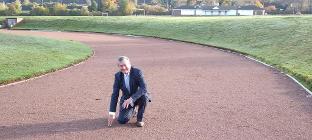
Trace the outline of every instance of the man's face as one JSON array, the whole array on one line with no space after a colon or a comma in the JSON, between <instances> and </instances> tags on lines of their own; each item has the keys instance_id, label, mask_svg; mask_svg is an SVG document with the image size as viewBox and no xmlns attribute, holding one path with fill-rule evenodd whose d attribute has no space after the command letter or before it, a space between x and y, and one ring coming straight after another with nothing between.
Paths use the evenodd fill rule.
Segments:
<instances>
[{"instance_id":1,"label":"man's face","mask_svg":"<svg viewBox=\"0 0 312 140\"><path fill-rule=\"evenodd\" d=\"M129 73L131 66L130 62L125 60L123 61L122 61L118 63L118 67L119 67L121 72L125 73Z\"/></svg>"}]
</instances>

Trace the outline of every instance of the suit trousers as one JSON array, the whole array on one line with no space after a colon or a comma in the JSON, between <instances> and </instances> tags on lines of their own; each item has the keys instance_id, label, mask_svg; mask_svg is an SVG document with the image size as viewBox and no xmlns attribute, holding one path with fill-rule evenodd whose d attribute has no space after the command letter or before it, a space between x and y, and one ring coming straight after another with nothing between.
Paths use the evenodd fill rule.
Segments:
<instances>
[{"instance_id":1,"label":"suit trousers","mask_svg":"<svg viewBox=\"0 0 312 140\"><path fill-rule=\"evenodd\" d=\"M138 99L136 100L138 101L134 102L134 106L129 105L129 107L127 109L122 107L123 102L124 100L120 102L120 108L119 115L117 120L120 124L124 124L128 122L133 115L135 107L138 106L137 119L138 122L143 121L143 117L144 113L147 103L147 99L144 95L142 96Z\"/></svg>"}]
</instances>

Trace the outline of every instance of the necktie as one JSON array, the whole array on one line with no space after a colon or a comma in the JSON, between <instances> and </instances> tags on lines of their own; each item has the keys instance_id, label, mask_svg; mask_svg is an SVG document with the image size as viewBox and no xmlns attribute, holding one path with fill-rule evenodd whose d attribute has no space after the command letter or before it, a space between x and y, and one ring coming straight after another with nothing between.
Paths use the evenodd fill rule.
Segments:
<instances>
[{"instance_id":1,"label":"necktie","mask_svg":"<svg viewBox=\"0 0 312 140\"><path fill-rule=\"evenodd\" d=\"M127 74L129 73L125 74L125 83L126 87L130 93L129 79L129 74Z\"/></svg>"}]
</instances>

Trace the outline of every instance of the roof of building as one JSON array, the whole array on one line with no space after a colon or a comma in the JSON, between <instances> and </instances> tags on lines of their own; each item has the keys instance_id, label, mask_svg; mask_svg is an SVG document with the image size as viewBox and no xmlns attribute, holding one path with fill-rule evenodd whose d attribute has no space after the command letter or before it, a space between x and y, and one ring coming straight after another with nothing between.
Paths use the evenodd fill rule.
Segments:
<instances>
[{"instance_id":1,"label":"roof of building","mask_svg":"<svg viewBox=\"0 0 312 140\"><path fill-rule=\"evenodd\" d=\"M184 6L180 6L173 9L198 9L193 5L190 6L186 5L182 5Z\"/></svg>"},{"instance_id":2,"label":"roof of building","mask_svg":"<svg viewBox=\"0 0 312 140\"><path fill-rule=\"evenodd\" d=\"M242 6L236 7L238 6L204 6L206 5L202 6L193 6L195 5L189 6L186 5L182 6L174 8L175 9L195 9L210 10L238 10L236 9L241 10L265 10L262 8L260 8L254 5Z\"/></svg>"},{"instance_id":3,"label":"roof of building","mask_svg":"<svg viewBox=\"0 0 312 140\"><path fill-rule=\"evenodd\" d=\"M202 6L201 9L206 10L235 10L239 7L233 6Z\"/></svg>"},{"instance_id":4,"label":"roof of building","mask_svg":"<svg viewBox=\"0 0 312 140\"><path fill-rule=\"evenodd\" d=\"M264 10L264 8L261 8L254 5L249 5L245 6L241 6L237 8L240 10Z\"/></svg>"}]
</instances>

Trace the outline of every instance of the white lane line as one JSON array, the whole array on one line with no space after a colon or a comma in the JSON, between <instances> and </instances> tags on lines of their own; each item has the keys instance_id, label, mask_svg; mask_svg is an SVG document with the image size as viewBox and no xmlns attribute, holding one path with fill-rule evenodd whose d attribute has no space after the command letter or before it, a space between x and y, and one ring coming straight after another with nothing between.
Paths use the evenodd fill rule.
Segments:
<instances>
[{"instance_id":1,"label":"white lane line","mask_svg":"<svg viewBox=\"0 0 312 140\"><path fill-rule=\"evenodd\" d=\"M295 78L292 76L288 74L283 73L285 72L280 71L280 73L284 74L290 78L299 85L308 93L311 94L306 97L312 97L312 92L307 88L300 82ZM259 60L256 59L249 56L244 56L249 59L257 62L269 67L276 69L276 68Z\"/></svg>"}]
</instances>

